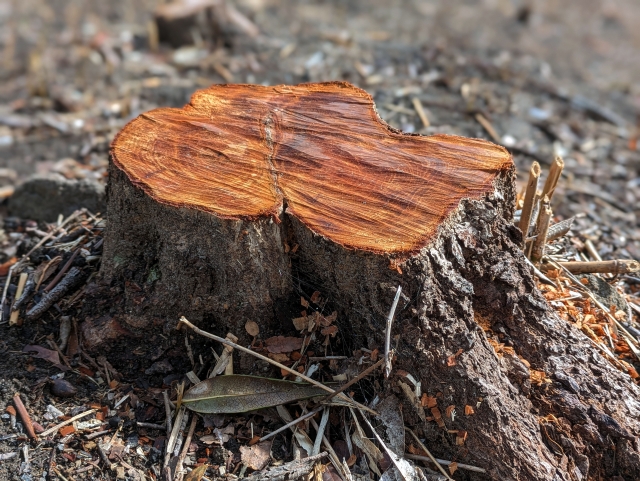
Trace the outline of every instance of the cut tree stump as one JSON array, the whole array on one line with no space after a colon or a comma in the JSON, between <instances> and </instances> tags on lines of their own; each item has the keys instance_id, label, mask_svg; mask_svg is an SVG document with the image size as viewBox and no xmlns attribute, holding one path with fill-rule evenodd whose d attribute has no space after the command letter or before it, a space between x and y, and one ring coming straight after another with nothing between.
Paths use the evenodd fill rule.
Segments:
<instances>
[{"instance_id":1,"label":"cut tree stump","mask_svg":"<svg viewBox=\"0 0 640 481\"><path fill-rule=\"evenodd\" d=\"M273 87L221 85L197 92L183 109L160 109L138 116L113 141L108 192L108 219L101 275L124 298L126 314L84 322L84 342L94 347L127 333L175 326L181 314L214 333L244 335L246 320L256 320L264 334L282 331L282 306L299 291L300 277L309 280L338 307L341 332L354 347L383 348L386 317L399 284L403 293L392 333L398 337L397 357L387 391L397 390L404 370L422 382L422 392L435 397L446 427L421 419L407 400L403 410L406 423L422 428L428 448L437 456L485 468L493 480L640 479L638 388L626 373L616 371L581 332L555 314L537 289L521 250L522 234L511 222L515 195L513 162L507 150L486 141L441 135L429 137L399 133L379 119L369 94L344 82ZM481 325L499 333L507 349L499 357L487 340ZM468 432L465 443L457 445L455 430ZM444 416L448 406L455 406L456 418ZM471 406L476 413L465 416L465 406Z\"/></svg>"}]
</instances>

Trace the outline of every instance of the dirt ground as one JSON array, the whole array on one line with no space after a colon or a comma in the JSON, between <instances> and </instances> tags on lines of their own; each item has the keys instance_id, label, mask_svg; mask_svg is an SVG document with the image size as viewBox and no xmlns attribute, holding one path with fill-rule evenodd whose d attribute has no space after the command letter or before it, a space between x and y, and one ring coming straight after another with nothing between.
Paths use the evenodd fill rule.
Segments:
<instances>
[{"instance_id":1,"label":"dirt ground","mask_svg":"<svg viewBox=\"0 0 640 481\"><path fill-rule=\"evenodd\" d=\"M394 127L408 132L457 134L494 140L512 150L522 179L535 159L547 170L555 154L564 156L566 168L554 211L561 219L578 214L575 230L593 241L602 258L640 258L640 152L637 141L640 123L640 3L635 0L446 0L349 1L237 0L234 4L244 20L193 24L189 43L173 47L164 42L152 19L160 2L149 0L110 1L84 0L0 0L0 189L5 222L0 264L25 251L26 224L9 199L13 189L34 173L58 172L67 178L105 183L109 141L128 120L153 107L185 105L194 90L216 83L231 82L267 84L346 80L373 93L380 116ZM61 371L49 363L23 354L24 345L43 343L47 335L58 335L61 315L81 316L82 306L75 305L17 328L0 323L0 408L3 413L17 391L23 393L32 413L41 415L48 404L77 409L81 402L108 402L109 390L72 376L79 389L77 396L65 401L51 394L47 378ZM161 390L168 380L160 372L144 374L162 356L171 360L174 374L190 369L182 354L184 340L155 338L159 346L154 356L150 345L144 345L145 356L117 354L107 358L121 375L120 383L135 389L153 389L162 415ZM26 470L21 456L0 463L0 480L45 479L53 446L33 448L30 468ZM3 440L9 422L6 415L0 422L0 454L16 450L17 442ZM74 479L109 479L110 473L93 470ZM414 97L423 104L429 125L425 125L413 108ZM194 340L195 356L210 352ZM155 461L153 450L146 450L147 466ZM467 479L458 471L456 479Z\"/></svg>"}]
</instances>

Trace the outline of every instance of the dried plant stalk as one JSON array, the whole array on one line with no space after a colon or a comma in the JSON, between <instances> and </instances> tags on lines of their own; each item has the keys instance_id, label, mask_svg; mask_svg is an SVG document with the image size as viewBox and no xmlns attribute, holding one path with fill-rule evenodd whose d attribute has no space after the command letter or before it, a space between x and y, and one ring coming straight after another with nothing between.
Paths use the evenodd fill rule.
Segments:
<instances>
[{"instance_id":1,"label":"dried plant stalk","mask_svg":"<svg viewBox=\"0 0 640 481\"><path fill-rule=\"evenodd\" d=\"M529 173L529 179L527 184L519 227L523 233L524 240L527 237L532 213L541 171L540 166L538 162L534 162L531 167Z\"/></svg>"},{"instance_id":2,"label":"dried plant stalk","mask_svg":"<svg viewBox=\"0 0 640 481\"><path fill-rule=\"evenodd\" d=\"M573 274L593 273L624 274L632 273L640 271L640 262L628 259L618 259L614 260L589 262L557 262L563 267ZM541 266L541 270L546 271L556 267L546 264Z\"/></svg>"},{"instance_id":3,"label":"dried plant stalk","mask_svg":"<svg viewBox=\"0 0 640 481\"><path fill-rule=\"evenodd\" d=\"M531 258L534 262L539 262L544 255L550 223L552 215L552 211L549 205L549 200L548 196L544 196L538 222L537 235L536 239L534 240Z\"/></svg>"},{"instance_id":4,"label":"dried plant stalk","mask_svg":"<svg viewBox=\"0 0 640 481\"><path fill-rule=\"evenodd\" d=\"M544 185L542 193L542 197L548 196L550 202L564 167L564 162L562 158L557 156L551 166L549 174Z\"/></svg>"}]
</instances>

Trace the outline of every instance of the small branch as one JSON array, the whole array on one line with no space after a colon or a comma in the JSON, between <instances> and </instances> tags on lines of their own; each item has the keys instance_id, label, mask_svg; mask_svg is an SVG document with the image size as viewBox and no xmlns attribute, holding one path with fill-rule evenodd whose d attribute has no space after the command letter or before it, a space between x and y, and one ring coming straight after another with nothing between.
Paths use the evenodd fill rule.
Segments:
<instances>
[{"instance_id":1,"label":"small branch","mask_svg":"<svg viewBox=\"0 0 640 481\"><path fill-rule=\"evenodd\" d=\"M405 427L405 430L409 432L422 450L426 453L429 458L436 466L441 473L448 479L452 481L450 477L446 472L440 463L430 452L417 436L411 429Z\"/></svg>"},{"instance_id":2,"label":"small branch","mask_svg":"<svg viewBox=\"0 0 640 481\"><path fill-rule=\"evenodd\" d=\"M46 430L40 434L41 437L45 437L55 432L62 427L72 423L77 420L82 418L97 411L95 408L90 410L86 411L70 418L70 419L64 421Z\"/></svg>"},{"instance_id":3,"label":"small branch","mask_svg":"<svg viewBox=\"0 0 640 481\"><path fill-rule=\"evenodd\" d=\"M310 454L312 456L319 454L322 441L328 420L329 419L330 409L329 407L325 407L316 435L316 438L312 450Z\"/></svg>"},{"instance_id":4,"label":"small branch","mask_svg":"<svg viewBox=\"0 0 640 481\"><path fill-rule=\"evenodd\" d=\"M419 98L415 97L412 100L413 106L421 120L422 123L425 128L430 126L430 122L425 112L421 102Z\"/></svg>"},{"instance_id":5,"label":"small branch","mask_svg":"<svg viewBox=\"0 0 640 481\"><path fill-rule=\"evenodd\" d=\"M18 393L16 393L13 398L13 401L16 408L17 412L21 419L28 435L32 439L36 439L36 435L34 429L32 421Z\"/></svg>"},{"instance_id":6,"label":"small branch","mask_svg":"<svg viewBox=\"0 0 640 481\"><path fill-rule=\"evenodd\" d=\"M50 283L45 287L44 291L45 293L51 291L59 282L70 267L80 251L79 247L73 253L69 259Z\"/></svg>"},{"instance_id":7,"label":"small branch","mask_svg":"<svg viewBox=\"0 0 640 481\"><path fill-rule=\"evenodd\" d=\"M26 316L28 320L36 320L46 312L51 306L65 295L67 291L76 286L81 280L83 276L82 272L79 268L73 267L59 284L49 292L43 296L39 303L37 304L28 311Z\"/></svg>"},{"instance_id":8,"label":"small branch","mask_svg":"<svg viewBox=\"0 0 640 481\"><path fill-rule=\"evenodd\" d=\"M477 472L482 473L486 473L486 469L466 464L456 463L457 468ZM405 453L405 457L409 459L426 462L435 463L430 457ZM436 458L432 458L437 462L434 464L439 464L445 466L452 465L453 461L444 460Z\"/></svg>"},{"instance_id":9,"label":"small branch","mask_svg":"<svg viewBox=\"0 0 640 481\"><path fill-rule=\"evenodd\" d=\"M541 171L540 166L538 162L533 162L529 173L529 177L525 194L519 226L523 234L523 238L526 239L528 235L533 209Z\"/></svg>"},{"instance_id":10,"label":"small branch","mask_svg":"<svg viewBox=\"0 0 640 481\"><path fill-rule=\"evenodd\" d=\"M29 276L28 272L24 272L20 274L20 275L15 296L16 301L21 298L26 283ZM9 321L9 325L16 325L14 324L20 325L21 321L17 318L19 318L20 311L14 309L11 313ZM16 303L14 301L14 308Z\"/></svg>"},{"instance_id":11,"label":"small branch","mask_svg":"<svg viewBox=\"0 0 640 481\"><path fill-rule=\"evenodd\" d=\"M544 255L549 227L552 215L552 211L549 205L549 199L546 195L543 199L543 202L538 222L537 236L533 244L531 259L534 262L539 262Z\"/></svg>"},{"instance_id":12,"label":"small branch","mask_svg":"<svg viewBox=\"0 0 640 481\"><path fill-rule=\"evenodd\" d=\"M558 156L554 160L552 164L550 169L549 174L544 185L542 193L542 197L547 196L550 202L556 188L559 179L562 173L564 166L564 162L562 158Z\"/></svg>"},{"instance_id":13,"label":"small branch","mask_svg":"<svg viewBox=\"0 0 640 481\"><path fill-rule=\"evenodd\" d=\"M385 348L385 378L388 378L391 372L392 366L390 343L391 343L391 329L396 309L398 304L402 289L401 286L398 286L392 306L388 316L386 325Z\"/></svg>"},{"instance_id":14,"label":"small branch","mask_svg":"<svg viewBox=\"0 0 640 481\"><path fill-rule=\"evenodd\" d=\"M322 405L309 412L288 423L274 431L264 436L257 441L262 442L291 427L308 418L313 416L324 408Z\"/></svg>"},{"instance_id":15,"label":"small branch","mask_svg":"<svg viewBox=\"0 0 640 481\"><path fill-rule=\"evenodd\" d=\"M200 329L194 325L183 316L182 316L178 324L177 329L180 329L181 325L183 324L190 328L195 332L201 335L215 340L221 343L232 347L242 352L244 352L273 365L302 379L332 394L336 391L335 390L284 365L258 353L228 340L209 333ZM343 394L338 394L342 399L372 414L377 415L378 413Z\"/></svg>"},{"instance_id":16,"label":"small branch","mask_svg":"<svg viewBox=\"0 0 640 481\"><path fill-rule=\"evenodd\" d=\"M615 260L586 262L570 261L572 262L556 262L560 265L573 274L594 273L608 273L616 275L632 273L640 271L640 262L628 259L619 259ZM555 268L547 264L540 264L540 270L545 271Z\"/></svg>"}]
</instances>

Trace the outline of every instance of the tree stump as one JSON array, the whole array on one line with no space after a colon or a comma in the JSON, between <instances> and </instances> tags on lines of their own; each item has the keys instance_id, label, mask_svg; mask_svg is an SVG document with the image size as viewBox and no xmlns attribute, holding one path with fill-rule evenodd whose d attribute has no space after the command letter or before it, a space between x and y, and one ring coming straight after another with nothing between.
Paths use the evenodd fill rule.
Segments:
<instances>
[{"instance_id":1,"label":"tree stump","mask_svg":"<svg viewBox=\"0 0 640 481\"><path fill-rule=\"evenodd\" d=\"M117 325L141 333L155 325L174 325L182 314L213 332L243 335L246 320L254 320L267 332L278 332L283 321L280 308L298 289L294 266L337 305L342 330L356 347L383 348L386 317L398 284L404 292L392 333L399 340L391 390L405 370L421 381L423 392L435 398L446 428L422 420L408 402L403 409L406 423L420 425L435 454L485 468L491 479L514 480L640 479L638 390L627 374L615 370L577 329L557 317L537 290L521 251L522 234L511 222L515 197L513 160L505 149L485 141L440 135L429 137L399 133L380 120L369 94L344 82L272 87L221 85L197 92L183 109L158 109L140 116L127 125L112 143L108 205L108 219L101 276L109 283L123 286L127 310ZM508 352L499 358L480 325L501 333ZM86 323L85 339L98 342L116 328ZM456 417L445 416L447 406L456 406ZM471 406L475 414L465 415L465 406Z\"/></svg>"}]
</instances>

